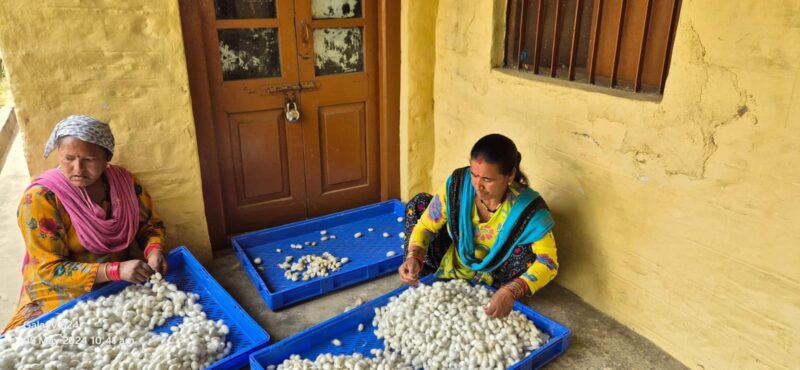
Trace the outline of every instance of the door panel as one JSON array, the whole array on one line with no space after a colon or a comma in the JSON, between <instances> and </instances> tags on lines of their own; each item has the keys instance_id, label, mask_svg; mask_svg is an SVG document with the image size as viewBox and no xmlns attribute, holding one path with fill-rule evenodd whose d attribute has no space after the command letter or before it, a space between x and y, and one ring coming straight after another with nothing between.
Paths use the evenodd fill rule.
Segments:
<instances>
[{"instance_id":1,"label":"door panel","mask_svg":"<svg viewBox=\"0 0 800 370\"><path fill-rule=\"evenodd\" d=\"M219 48L223 77L225 81L246 79L280 77L281 73L278 42L279 31L277 28L240 28L236 29L222 29L218 31Z\"/></svg>"},{"instance_id":2,"label":"door panel","mask_svg":"<svg viewBox=\"0 0 800 370\"><path fill-rule=\"evenodd\" d=\"M306 217L305 175L303 169L303 134L300 125L286 123L283 115L284 97L268 93L268 87L297 81L297 50L295 46L294 7L293 0L204 0L202 8L206 49L210 91L212 99L226 229L229 234L245 232Z\"/></svg>"},{"instance_id":3,"label":"door panel","mask_svg":"<svg viewBox=\"0 0 800 370\"><path fill-rule=\"evenodd\" d=\"M365 116L364 103L355 103L321 108L319 117L320 127L320 147L322 167L322 194L332 191L344 189L355 186L368 184L367 171L368 163L367 158Z\"/></svg>"},{"instance_id":4,"label":"door panel","mask_svg":"<svg viewBox=\"0 0 800 370\"><path fill-rule=\"evenodd\" d=\"M215 13L217 19L237 19L260 18L275 18L276 14L275 0L215 0Z\"/></svg>"},{"instance_id":5,"label":"door panel","mask_svg":"<svg viewBox=\"0 0 800 370\"><path fill-rule=\"evenodd\" d=\"M300 1L296 5L296 31L298 35L298 65L300 80L315 80L319 88L303 92L301 108L304 116L303 129L305 144L306 186L309 218L343 209L380 201L379 156L379 125L377 111L377 11L375 1L313 0L309 2ZM334 9L325 13L319 9Z\"/></svg>"},{"instance_id":6,"label":"door panel","mask_svg":"<svg viewBox=\"0 0 800 370\"><path fill-rule=\"evenodd\" d=\"M311 13L313 19L331 19L354 18L362 18L362 13L361 0L311 0Z\"/></svg>"},{"instance_id":7,"label":"door panel","mask_svg":"<svg viewBox=\"0 0 800 370\"><path fill-rule=\"evenodd\" d=\"M283 110L272 110L263 112L238 114L230 116L234 149L234 159L237 182L243 188L238 192L241 196L238 200L240 204L245 205L287 197L290 193L288 167L281 164L288 162L286 129L284 122L280 118Z\"/></svg>"},{"instance_id":8,"label":"door panel","mask_svg":"<svg viewBox=\"0 0 800 370\"><path fill-rule=\"evenodd\" d=\"M315 76L321 76L344 73L359 72L363 72L364 67L363 62L363 49L362 45L363 39L362 29L359 27L351 27L347 28L329 28L315 29L313 32L313 37L315 60Z\"/></svg>"}]
</instances>

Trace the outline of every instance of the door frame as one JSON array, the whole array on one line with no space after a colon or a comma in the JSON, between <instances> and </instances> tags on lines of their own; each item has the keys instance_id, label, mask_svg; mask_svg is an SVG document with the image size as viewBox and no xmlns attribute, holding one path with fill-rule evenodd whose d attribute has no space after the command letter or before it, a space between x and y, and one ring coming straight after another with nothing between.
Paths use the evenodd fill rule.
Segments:
<instances>
[{"instance_id":1,"label":"door frame","mask_svg":"<svg viewBox=\"0 0 800 370\"><path fill-rule=\"evenodd\" d=\"M196 0L179 0L179 6L190 93L196 133L205 211L209 236L214 252L230 246L226 231L222 189L214 128L212 105L205 51L205 44L202 20L200 16L200 2ZM400 66L400 0L376 0L378 4L378 103L381 200L399 198L400 193L399 112Z\"/></svg>"}]
</instances>

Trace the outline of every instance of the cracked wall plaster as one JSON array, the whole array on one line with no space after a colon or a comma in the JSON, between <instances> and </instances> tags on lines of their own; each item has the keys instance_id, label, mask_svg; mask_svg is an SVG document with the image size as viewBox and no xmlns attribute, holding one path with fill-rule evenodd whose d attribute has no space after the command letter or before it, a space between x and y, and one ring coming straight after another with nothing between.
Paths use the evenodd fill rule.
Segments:
<instances>
[{"instance_id":1,"label":"cracked wall plaster","mask_svg":"<svg viewBox=\"0 0 800 370\"><path fill-rule=\"evenodd\" d=\"M633 99L492 68L501 64L505 8L497 1L440 0L435 35L408 36L407 44L414 49L435 42L435 63L419 63L404 70L405 79L417 78L434 64L432 117L434 154L431 170L418 175L409 169L409 183L425 184L429 192L440 186L455 167L466 165L469 149L479 137L495 131L513 137L523 155L522 168L546 199L557 221L556 235L563 264L557 281L579 294L584 299L645 336L691 368L790 368L800 360L800 248L800 234L795 226L800 224L800 140L800 83L800 3L747 0L734 2L683 1L665 94L657 101ZM406 84L408 97L418 91Z\"/></svg>"}]
</instances>

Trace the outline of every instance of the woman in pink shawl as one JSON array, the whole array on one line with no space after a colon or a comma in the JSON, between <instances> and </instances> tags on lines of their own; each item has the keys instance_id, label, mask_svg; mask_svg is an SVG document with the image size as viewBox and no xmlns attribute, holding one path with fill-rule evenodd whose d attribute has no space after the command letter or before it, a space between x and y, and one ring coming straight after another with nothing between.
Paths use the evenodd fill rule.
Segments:
<instances>
[{"instance_id":1,"label":"woman in pink shawl","mask_svg":"<svg viewBox=\"0 0 800 370\"><path fill-rule=\"evenodd\" d=\"M165 233L164 226L153 208L151 198L138 181L123 168L109 163L114 153L114 138L107 124L88 116L70 116L56 125L45 148L45 159L52 151L57 150L59 166L43 173L31 183L22 197L18 211L18 223L25 242L26 254L22 267L23 283L17 310L3 331L7 331L50 311L108 281L123 280L135 283L143 283L155 272L166 273L167 266L163 248ZM144 260L132 258L131 248L135 244L143 252Z\"/></svg>"}]
</instances>

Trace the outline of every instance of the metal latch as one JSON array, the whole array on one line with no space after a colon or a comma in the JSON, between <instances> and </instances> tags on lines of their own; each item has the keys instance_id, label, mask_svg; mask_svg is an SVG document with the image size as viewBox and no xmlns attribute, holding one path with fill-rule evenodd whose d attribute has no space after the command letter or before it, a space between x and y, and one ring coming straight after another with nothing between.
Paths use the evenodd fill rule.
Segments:
<instances>
[{"instance_id":1,"label":"metal latch","mask_svg":"<svg viewBox=\"0 0 800 370\"><path fill-rule=\"evenodd\" d=\"M274 86L268 87L268 92L272 94L284 93L289 92L299 92L303 90L308 90L315 89L318 87L315 81L301 81L301 82L293 84L276 85Z\"/></svg>"}]
</instances>

